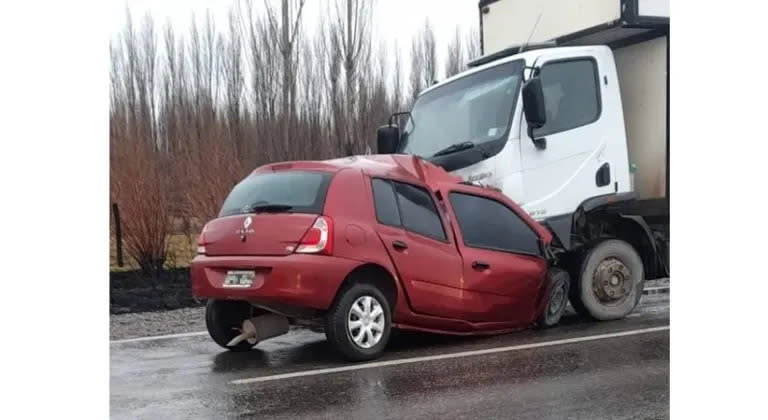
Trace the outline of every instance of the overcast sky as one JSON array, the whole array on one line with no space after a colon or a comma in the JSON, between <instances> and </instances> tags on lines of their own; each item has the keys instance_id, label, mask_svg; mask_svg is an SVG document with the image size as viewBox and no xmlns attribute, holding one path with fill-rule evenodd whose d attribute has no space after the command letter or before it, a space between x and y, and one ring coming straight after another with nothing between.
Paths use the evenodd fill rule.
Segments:
<instances>
[{"instance_id":1,"label":"overcast sky","mask_svg":"<svg viewBox=\"0 0 768 420\"><path fill-rule=\"evenodd\" d=\"M396 40L401 49L410 47L411 37L423 24L428 17L435 31L440 63L447 45L457 25L467 31L478 25L478 0L376 0L373 12L373 37L386 40L392 45ZM236 0L115 0L111 15L113 36L121 30L125 21L125 11L126 5L131 11L135 19L147 12L151 13L159 24L169 20L180 32L188 29L193 13L200 18L208 9L214 17L217 27L225 28L228 10ZM306 0L305 8L302 19L309 31L328 6L328 0ZM263 8L263 0L252 0L257 8Z\"/></svg>"}]
</instances>

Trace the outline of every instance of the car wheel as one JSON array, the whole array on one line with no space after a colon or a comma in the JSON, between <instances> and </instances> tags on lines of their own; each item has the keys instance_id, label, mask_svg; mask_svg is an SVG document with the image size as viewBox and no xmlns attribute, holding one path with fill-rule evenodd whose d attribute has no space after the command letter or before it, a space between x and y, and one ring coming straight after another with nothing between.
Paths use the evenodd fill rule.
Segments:
<instances>
[{"instance_id":1,"label":"car wheel","mask_svg":"<svg viewBox=\"0 0 768 420\"><path fill-rule=\"evenodd\" d=\"M558 324L567 305L570 282L570 277L566 271L554 267L549 270L548 277L551 287L547 302L544 310L537 321L538 328L549 328Z\"/></svg>"},{"instance_id":2,"label":"car wheel","mask_svg":"<svg viewBox=\"0 0 768 420\"><path fill-rule=\"evenodd\" d=\"M612 239L599 243L586 254L581 266L579 282L571 291L571 303L578 312L598 320L610 320L623 318L635 308L641 297L644 280L643 264L641 258L637 252L631 245L624 241Z\"/></svg>"},{"instance_id":3,"label":"car wheel","mask_svg":"<svg viewBox=\"0 0 768 420\"><path fill-rule=\"evenodd\" d=\"M243 321L250 317L251 313L251 306L248 302L231 300L207 300L205 318L208 332L212 339L220 346L228 350L237 352L251 350L256 343L254 340L245 340L233 346L227 346L227 344L240 333Z\"/></svg>"},{"instance_id":4,"label":"car wheel","mask_svg":"<svg viewBox=\"0 0 768 420\"><path fill-rule=\"evenodd\" d=\"M364 283L355 283L341 292L327 315L325 332L328 340L337 351L346 359L350 361L360 361L374 359L381 355L389 340L391 329L391 314L389 302L378 288L370 284Z\"/></svg>"}]
</instances>

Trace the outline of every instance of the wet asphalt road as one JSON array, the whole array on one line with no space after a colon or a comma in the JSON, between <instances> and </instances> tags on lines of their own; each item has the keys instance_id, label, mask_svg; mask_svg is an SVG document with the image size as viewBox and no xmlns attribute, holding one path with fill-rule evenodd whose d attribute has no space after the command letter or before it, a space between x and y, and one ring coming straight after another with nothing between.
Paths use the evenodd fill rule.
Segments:
<instances>
[{"instance_id":1,"label":"wet asphalt road","mask_svg":"<svg viewBox=\"0 0 768 420\"><path fill-rule=\"evenodd\" d=\"M669 417L669 331L663 328L669 325L669 295L645 295L635 312L622 321L590 322L567 315L559 327L544 331L529 330L495 337L463 338L407 333L393 337L386 355L375 366L345 371L332 371L337 367L356 366L339 360L326 344L323 335L304 330L292 330L289 334L263 342L250 353L224 353L206 335L111 344L110 388L111 417L123 419L228 418L325 418L329 419L408 418L529 419L568 418L654 419ZM549 342L556 344L434 360L432 356ZM402 363L403 359L423 356L426 360ZM299 372L297 377L274 376ZM622 331L633 335L609 336ZM318 374L314 369L332 369ZM258 377L261 382L247 382Z\"/></svg>"}]
</instances>

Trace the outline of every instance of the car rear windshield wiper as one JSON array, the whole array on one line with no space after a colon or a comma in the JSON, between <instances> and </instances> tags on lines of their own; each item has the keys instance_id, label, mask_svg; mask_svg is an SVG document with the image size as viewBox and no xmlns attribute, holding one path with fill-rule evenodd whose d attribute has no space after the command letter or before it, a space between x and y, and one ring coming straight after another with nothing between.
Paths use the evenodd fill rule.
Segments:
<instances>
[{"instance_id":1,"label":"car rear windshield wiper","mask_svg":"<svg viewBox=\"0 0 768 420\"><path fill-rule=\"evenodd\" d=\"M431 157L435 157L449 154L465 150L470 149L475 147L475 143L468 141L464 141L466 142L457 143L440 150Z\"/></svg>"},{"instance_id":2,"label":"car rear windshield wiper","mask_svg":"<svg viewBox=\"0 0 768 420\"><path fill-rule=\"evenodd\" d=\"M283 212L291 210L294 206L282 204L273 204L261 202L257 202L249 206L249 210L254 213L265 212L272 213Z\"/></svg>"}]
</instances>

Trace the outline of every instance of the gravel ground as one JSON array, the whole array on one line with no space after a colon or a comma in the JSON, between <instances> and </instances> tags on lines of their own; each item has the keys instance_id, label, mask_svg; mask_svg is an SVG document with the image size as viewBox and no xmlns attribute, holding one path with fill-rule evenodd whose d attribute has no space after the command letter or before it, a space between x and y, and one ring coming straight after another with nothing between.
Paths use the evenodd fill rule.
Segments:
<instances>
[{"instance_id":1,"label":"gravel ground","mask_svg":"<svg viewBox=\"0 0 768 420\"><path fill-rule=\"evenodd\" d=\"M114 340L159 335L205 331L204 307L198 307L156 312L145 312L110 315L110 340ZM645 288L669 287L669 278L646 281Z\"/></svg>"},{"instance_id":2,"label":"gravel ground","mask_svg":"<svg viewBox=\"0 0 768 420\"><path fill-rule=\"evenodd\" d=\"M143 312L114 315L110 315L110 340L169 334L192 332L205 331L204 307L188 308L157 312Z\"/></svg>"}]
</instances>

